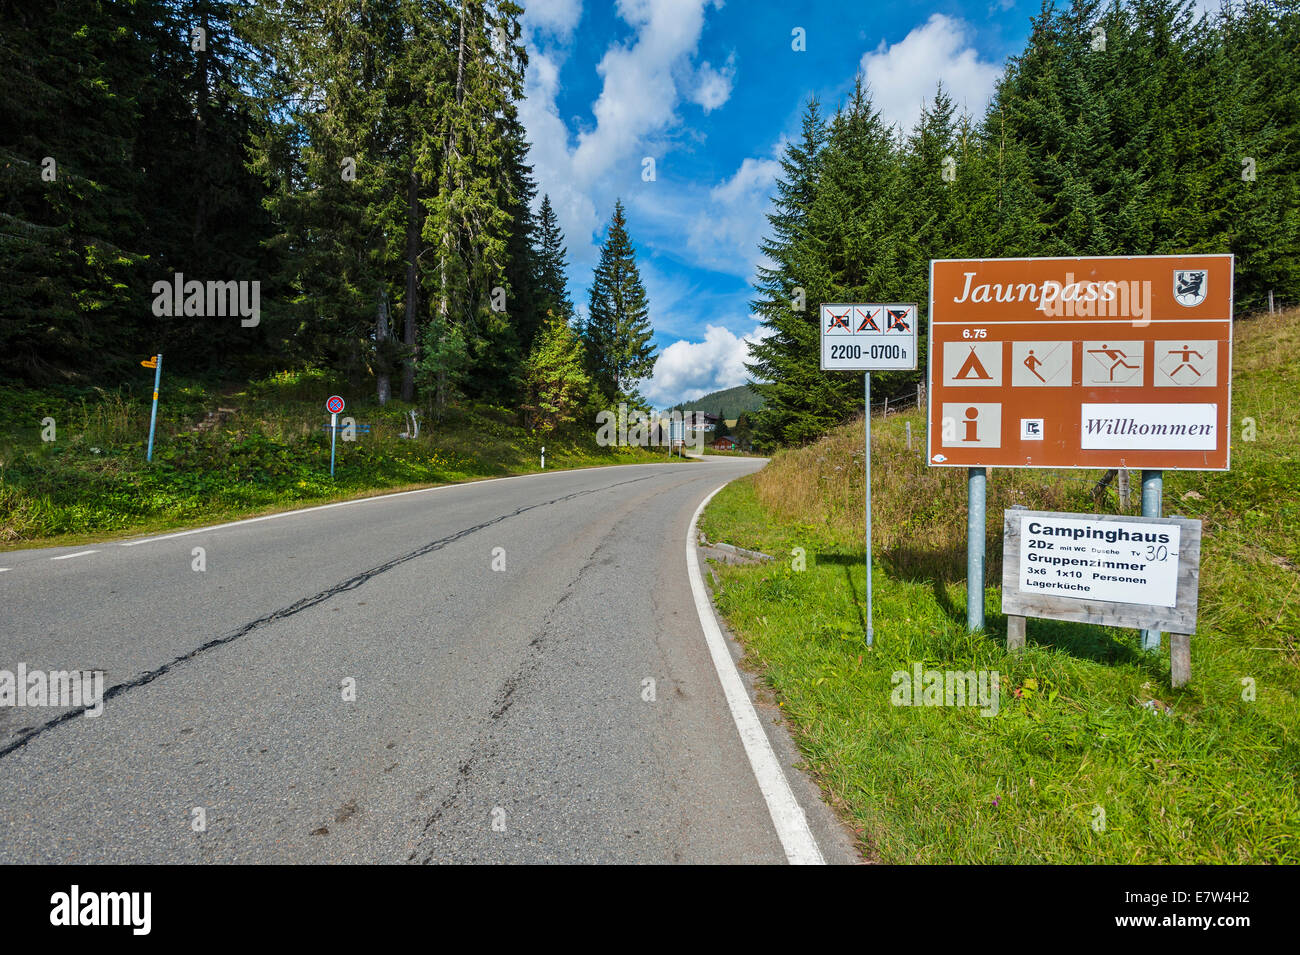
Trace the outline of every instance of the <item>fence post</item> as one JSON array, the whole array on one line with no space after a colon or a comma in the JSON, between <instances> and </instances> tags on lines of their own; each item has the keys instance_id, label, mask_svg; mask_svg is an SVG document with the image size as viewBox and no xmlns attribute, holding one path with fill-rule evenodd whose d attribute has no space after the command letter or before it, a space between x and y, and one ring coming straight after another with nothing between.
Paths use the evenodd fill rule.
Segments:
<instances>
[{"instance_id":1,"label":"fence post","mask_svg":"<svg viewBox=\"0 0 1300 955\"><path fill-rule=\"evenodd\" d=\"M1142 516L1147 517L1162 517L1163 475L1162 470L1142 470ZM1160 650L1161 630L1141 630L1143 649L1153 653Z\"/></svg>"}]
</instances>

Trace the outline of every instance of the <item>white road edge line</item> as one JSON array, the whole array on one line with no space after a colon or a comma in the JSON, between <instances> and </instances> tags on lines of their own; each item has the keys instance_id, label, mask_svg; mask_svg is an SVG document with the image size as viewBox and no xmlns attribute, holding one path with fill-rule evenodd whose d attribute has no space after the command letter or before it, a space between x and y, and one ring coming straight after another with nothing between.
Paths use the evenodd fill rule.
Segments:
<instances>
[{"instance_id":1,"label":"white road edge line","mask_svg":"<svg viewBox=\"0 0 1300 955\"><path fill-rule=\"evenodd\" d=\"M726 484L706 496L693 515L687 532L686 553L690 583L699 619L732 716L789 863L807 865L824 865L825 861L803 811L775 754L729 651L716 619L704 582L697 552L697 522L706 505Z\"/></svg>"},{"instance_id":2,"label":"white road edge line","mask_svg":"<svg viewBox=\"0 0 1300 955\"><path fill-rule=\"evenodd\" d=\"M63 560L97 553L100 551L92 549L80 552L50 557L49 560Z\"/></svg>"},{"instance_id":3,"label":"white road edge line","mask_svg":"<svg viewBox=\"0 0 1300 955\"><path fill-rule=\"evenodd\" d=\"M119 546L128 547L230 528L238 526L345 506L357 505L380 500L387 500L408 495L450 490L487 483L561 474L567 474L590 470L600 470L616 467L633 467L648 466L656 462L642 462L628 465L602 465L583 468L562 469L448 484L336 502L208 526L143 539L117 542Z\"/></svg>"}]
</instances>

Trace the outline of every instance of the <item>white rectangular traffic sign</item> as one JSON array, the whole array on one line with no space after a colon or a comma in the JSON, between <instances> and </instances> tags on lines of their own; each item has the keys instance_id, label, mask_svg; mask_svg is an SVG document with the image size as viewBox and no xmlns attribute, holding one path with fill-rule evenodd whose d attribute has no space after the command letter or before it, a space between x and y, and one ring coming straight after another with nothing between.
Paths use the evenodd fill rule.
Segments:
<instances>
[{"instance_id":1,"label":"white rectangular traffic sign","mask_svg":"<svg viewBox=\"0 0 1300 955\"><path fill-rule=\"evenodd\" d=\"M820 310L821 334L820 369L825 370L866 371L913 370L917 367L917 304L890 303L886 304L822 304Z\"/></svg>"}]
</instances>

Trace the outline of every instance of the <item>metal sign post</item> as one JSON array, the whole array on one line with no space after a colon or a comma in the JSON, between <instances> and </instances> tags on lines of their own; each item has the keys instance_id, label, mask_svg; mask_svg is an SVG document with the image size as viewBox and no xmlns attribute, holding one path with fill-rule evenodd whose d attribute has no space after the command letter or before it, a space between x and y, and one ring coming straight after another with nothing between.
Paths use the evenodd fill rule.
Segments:
<instances>
[{"instance_id":1,"label":"metal sign post","mask_svg":"<svg viewBox=\"0 0 1300 955\"><path fill-rule=\"evenodd\" d=\"M154 443L161 371L162 353L157 353L152 360L141 361L143 367L151 367L155 369L155 381L152 398L152 404L150 428L147 452L147 461L152 462L152 449Z\"/></svg>"},{"instance_id":2,"label":"metal sign post","mask_svg":"<svg viewBox=\"0 0 1300 955\"><path fill-rule=\"evenodd\" d=\"M871 423L870 372L874 370L915 370L917 354L917 305L896 304L825 304L821 305L820 366L821 370L864 371L864 530L866 585L866 642L869 647L874 643L871 524Z\"/></svg>"},{"instance_id":3,"label":"metal sign post","mask_svg":"<svg viewBox=\"0 0 1300 955\"><path fill-rule=\"evenodd\" d=\"M968 471L968 534L967 601L968 629L974 631L984 629L984 614L986 551L986 509L987 469L971 467Z\"/></svg>"},{"instance_id":4,"label":"metal sign post","mask_svg":"<svg viewBox=\"0 0 1300 955\"><path fill-rule=\"evenodd\" d=\"M335 395L329 398L326 403L326 409L331 415L331 450L330 473L332 480L335 474L335 453L337 433L337 424L338 414L344 410L345 404L343 397Z\"/></svg>"},{"instance_id":5,"label":"metal sign post","mask_svg":"<svg viewBox=\"0 0 1300 955\"><path fill-rule=\"evenodd\" d=\"M337 414L331 414L331 450L330 473L332 479L335 475L335 454L337 430Z\"/></svg>"},{"instance_id":6,"label":"metal sign post","mask_svg":"<svg viewBox=\"0 0 1300 955\"><path fill-rule=\"evenodd\" d=\"M867 624L866 640L867 646L872 646L874 638L873 619L872 560L871 517L871 416L870 387L870 372L864 372L864 404L865 410L864 427L865 505L865 549Z\"/></svg>"}]
</instances>

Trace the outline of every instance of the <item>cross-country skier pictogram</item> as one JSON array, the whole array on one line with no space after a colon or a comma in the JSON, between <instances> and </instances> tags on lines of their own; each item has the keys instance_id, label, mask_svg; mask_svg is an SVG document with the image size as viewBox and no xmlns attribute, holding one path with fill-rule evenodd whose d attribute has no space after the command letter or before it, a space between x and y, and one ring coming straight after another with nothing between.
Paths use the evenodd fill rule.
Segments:
<instances>
[{"instance_id":1,"label":"cross-country skier pictogram","mask_svg":"<svg viewBox=\"0 0 1300 955\"><path fill-rule=\"evenodd\" d=\"M1130 374L1119 379L1120 382L1127 381L1131 377L1131 372L1140 371L1141 365L1130 365L1125 360L1128 356L1121 350L1109 346L1103 342L1102 348L1089 350L1089 354L1098 355L1105 355L1111 362L1109 369L1109 377L1111 382L1115 382L1116 371L1122 367L1130 370ZM1097 361L1103 361L1099 357Z\"/></svg>"}]
</instances>

